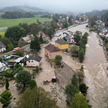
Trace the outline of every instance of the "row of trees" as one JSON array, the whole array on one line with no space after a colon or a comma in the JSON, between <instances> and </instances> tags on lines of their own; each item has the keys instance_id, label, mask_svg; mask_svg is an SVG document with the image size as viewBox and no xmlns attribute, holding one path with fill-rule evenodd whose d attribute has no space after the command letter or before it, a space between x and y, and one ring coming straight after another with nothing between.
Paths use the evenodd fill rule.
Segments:
<instances>
[{"instance_id":1,"label":"row of trees","mask_svg":"<svg viewBox=\"0 0 108 108\"><path fill-rule=\"evenodd\" d=\"M76 107L81 108L92 108L90 107L92 106L87 103L90 102L83 97L86 96L88 88L84 83L79 84L78 81L78 79L76 75L74 74L71 80L71 83L66 86L65 89L65 94L67 95L67 99L66 102L68 103L69 107L70 108L78 108ZM80 92L82 93L79 93Z\"/></svg>"},{"instance_id":2,"label":"row of trees","mask_svg":"<svg viewBox=\"0 0 108 108\"><path fill-rule=\"evenodd\" d=\"M74 35L74 39L76 43L77 44L73 46L70 51L71 51L72 54L74 54L78 55L80 62L83 62L84 58L85 52L87 41L87 36L89 35L86 31L82 37L82 32L78 31L76 31L76 33ZM81 45L79 47L76 45Z\"/></svg>"},{"instance_id":3,"label":"row of trees","mask_svg":"<svg viewBox=\"0 0 108 108\"><path fill-rule=\"evenodd\" d=\"M12 12L6 12L0 17L8 19L21 18L29 18L34 17L34 14L29 12L23 13L16 11Z\"/></svg>"}]
</instances>

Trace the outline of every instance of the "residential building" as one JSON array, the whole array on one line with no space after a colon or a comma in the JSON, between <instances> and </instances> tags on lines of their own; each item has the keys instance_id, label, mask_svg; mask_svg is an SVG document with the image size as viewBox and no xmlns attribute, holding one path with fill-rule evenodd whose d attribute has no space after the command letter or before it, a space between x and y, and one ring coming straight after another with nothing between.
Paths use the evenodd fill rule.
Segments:
<instances>
[{"instance_id":1,"label":"residential building","mask_svg":"<svg viewBox=\"0 0 108 108\"><path fill-rule=\"evenodd\" d=\"M68 49L69 47L68 41L67 43L64 39L57 39L55 42L55 46L62 50L64 49Z\"/></svg>"},{"instance_id":2,"label":"residential building","mask_svg":"<svg viewBox=\"0 0 108 108\"><path fill-rule=\"evenodd\" d=\"M28 55L24 58L24 62L25 66L29 67L33 67L40 66L42 57L39 56L35 54L31 56Z\"/></svg>"},{"instance_id":3,"label":"residential building","mask_svg":"<svg viewBox=\"0 0 108 108\"><path fill-rule=\"evenodd\" d=\"M2 52L6 51L6 47L1 41L0 43L0 52Z\"/></svg>"},{"instance_id":4,"label":"residential building","mask_svg":"<svg viewBox=\"0 0 108 108\"><path fill-rule=\"evenodd\" d=\"M63 37L64 40L70 44L75 42L74 41L73 36L67 36Z\"/></svg>"},{"instance_id":5,"label":"residential building","mask_svg":"<svg viewBox=\"0 0 108 108\"><path fill-rule=\"evenodd\" d=\"M55 55L61 55L61 50L53 45L51 44L47 45L45 48L44 46L45 54L49 59L53 59L57 56Z\"/></svg>"},{"instance_id":6,"label":"residential building","mask_svg":"<svg viewBox=\"0 0 108 108\"><path fill-rule=\"evenodd\" d=\"M31 33L31 35L26 35L26 36L21 38L19 41L20 42L22 42L26 44L30 43L32 39L33 41L34 37Z\"/></svg>"}]
</instances>

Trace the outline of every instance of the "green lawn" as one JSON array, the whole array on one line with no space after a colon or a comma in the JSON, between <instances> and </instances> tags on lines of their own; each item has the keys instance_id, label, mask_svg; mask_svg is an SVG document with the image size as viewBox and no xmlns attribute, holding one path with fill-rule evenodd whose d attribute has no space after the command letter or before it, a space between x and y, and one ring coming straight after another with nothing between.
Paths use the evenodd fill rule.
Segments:
<instances>
[{"instance_id":1,"label":"green lawn","mask_svg":"<svg viewBox=\"0 0 108 108\"><path fill-rule=\"evenodd\" d=\"M11 19L5 19L1 18L1 13L0 16L0 27L10 27L16 25L18 25L20 23L26 23L30 24L33 23L37 23L37 19L39 19L40 22L50 21L53 19L44 18L40 18L40 16L36 15L34 16L36 17L30 18L25 18Z\"/></svg>"}]
</instances>

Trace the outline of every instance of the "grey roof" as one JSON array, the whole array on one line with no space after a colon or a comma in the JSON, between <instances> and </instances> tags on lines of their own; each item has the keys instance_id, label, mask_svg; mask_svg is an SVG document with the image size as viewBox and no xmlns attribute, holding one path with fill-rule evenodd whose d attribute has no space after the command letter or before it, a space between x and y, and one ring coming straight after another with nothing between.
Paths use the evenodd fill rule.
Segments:
<instances>
[{"instance_id":1,"label":"grey roof","mask_svg":"<svg viewBox=\"0 0 108 108\"><path fill-rule=\"evenodd\" d=\"M24 61L34 60L40 62L42 58L42 57L39 56L35 54L34 55L27 57L24 58Z\"/></svg>"},{"instance_id":2,"label":"grey roof","mask_svg":"<svg viewBox=\"0 0 108 108\"><path fill-rule=\"evenodd\" d=\"M5 47L6 49L6 47L1 41L0 44L0 48L1 48Z\"/></svg>"},{"instance_id":3,"label":"grey roof","mask_svg":"<svg viewBox=\"0 0 108 108\"><path fill-rule=\"evenodd\" d=\"M66 41L70 39L70 37L69 36L65 36L64 38Z\"/></svg>"},{"instance_id":4,"label":"grey roof","mask_svg":"<svg viewBox=\"0 0 108 108\"><path fill-rule=\"evenodd\" d=\"M64 44L68 44L68 42L67 42L63 39L57 39L55 42L61 45Z\"/></svg>"}]
</instances>

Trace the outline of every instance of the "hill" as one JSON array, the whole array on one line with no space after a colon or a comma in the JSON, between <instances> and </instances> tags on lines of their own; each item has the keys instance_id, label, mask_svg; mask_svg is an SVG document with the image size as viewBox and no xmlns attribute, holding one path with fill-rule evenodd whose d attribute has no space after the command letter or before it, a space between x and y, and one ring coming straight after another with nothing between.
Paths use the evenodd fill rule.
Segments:
<instances>
[{"instance_id":1,"label":"hill","mask_svg":"<svg viewBox=\"0 0 108 108\"><path fill-rule=\"evenodd\" d=\"M42 11L40 12L45 12L45 10L35 7L23 6L14 6L10 7L6 7L2 9L0 9L0 12L3 13L7 12L8 11L12 11L10 12L16 11L24 13L25 12L37 12Z\"/></svg>"}]
</instances>

